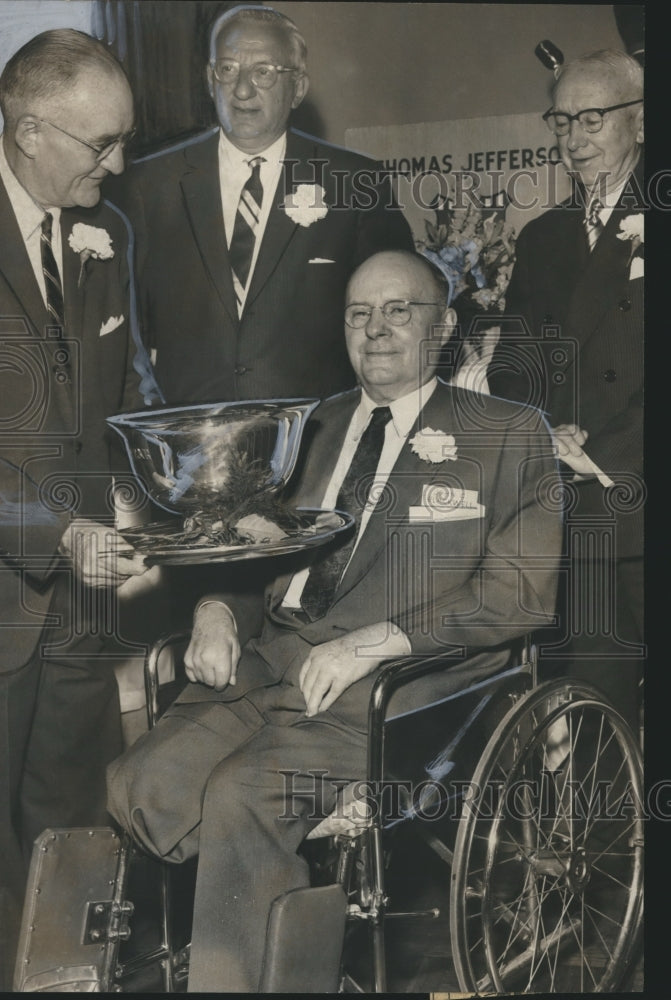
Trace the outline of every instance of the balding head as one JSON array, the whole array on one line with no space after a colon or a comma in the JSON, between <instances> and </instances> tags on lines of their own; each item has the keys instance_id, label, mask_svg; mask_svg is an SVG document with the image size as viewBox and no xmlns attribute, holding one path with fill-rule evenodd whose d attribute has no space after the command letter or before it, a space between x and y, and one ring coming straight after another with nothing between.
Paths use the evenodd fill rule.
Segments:
<instances>
[{"instance_id":1,"label":"balding head","mask_svg":"<svg viewBox=\"0 0 671 1000\"><path fill-rule=\"evenodd\" d=\"M352 275L346 293L345 332L350 360L361 384L377 404L388 403L418 388L434 375L439 362L440 348L448 340L456 321L454 311L448 308L446 283L423 256L403 251L390 251L377 254L367 259Z\"/></svg>"},{"instance_id":2,"label":"balding head","mask_svg":"<svg viewBox=\"0 0 671 1000\"><path fill-rule=\"evenodd\" d=\"M0 79L0 100L5 121L3 145L9 165L19 181L37 203L44 207L93 207L100 199L100 185L108 173L120 173L124 168L124 148L133 127L133 101L128 81L120 65L103 45L84 33L68 29L57 29L38 35L21 48L9 61Z\"/></svg>"},{"instance_id":3,"label":"balding head","mask_svg":"<svg viewBox=\"0 0 671 1000\"><path fill-rule=\"evenodd\" d=\"M31 39L9 59L0 77L0 105L6 129L12 129L23 114L44 114L74 92L82 74L91 74L98 79L101 88L110 80L126 84L125 73L119 63L103 44L84 33L73 29L53 29L39 34Z\"/></svg>"},{"instance_id":4,"label":"balding head","mask_svg":"<svg viewBox=\"0 0 671 1000\"><path fill-rule=\"evenodd\" d=\"M637 163L644 138L643 121L643 71L638 62L624 53L613 50L602 50L572 61L565 66L553 88L554 110L574 116L587 109L605 109L624 104L604 113L600 130L590 132L580 121L572 120L568 133L557 137L560 152L565 166L578 175L587 189L614 190L624 184Z\"/></svg>"}]
</instances>

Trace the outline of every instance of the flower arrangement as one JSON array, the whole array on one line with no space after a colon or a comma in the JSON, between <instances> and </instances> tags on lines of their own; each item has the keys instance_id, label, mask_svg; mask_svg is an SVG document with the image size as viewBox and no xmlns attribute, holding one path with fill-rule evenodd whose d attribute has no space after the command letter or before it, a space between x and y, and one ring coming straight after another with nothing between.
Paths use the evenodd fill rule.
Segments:
<instances>
[{"instance_id":1,"label":"flower arrangement","mask_svg":"<svg viewBox=\"0 0 671 1000\"><path fill-rule=\"evenodd\" d=\"M433 207L435 222L425 220L426 233L425 238L417 242L417 249L441 270L450 285L450 304L456 301L463 326L476 315L504 313L505 295L514 263L516 235L514 229L505 221L505 207L483 210L470 203L464 208L454 208L451 198L437 200Z\"/></svg>"}]
</instances>

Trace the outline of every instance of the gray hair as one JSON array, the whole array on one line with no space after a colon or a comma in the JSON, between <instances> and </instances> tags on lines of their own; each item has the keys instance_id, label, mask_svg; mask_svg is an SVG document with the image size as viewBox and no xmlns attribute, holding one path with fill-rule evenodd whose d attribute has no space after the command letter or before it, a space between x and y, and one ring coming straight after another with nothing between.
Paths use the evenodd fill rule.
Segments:
<instances>
[{"instance_id":1,"label":"gray hair","mask_svg":"<svg viewBox=\"0 0 671 1000\"><path fill-rule=\"evenodd\" d=\"M631 95L631 99L643 97L644 77L643 69L639 62L631 56L622 51L613 49L603 49L579 57L564 65L552 87L553 100L558 84L566 73L575 69L588 68L600 69L604 75L608 75L617 78Z\"/></svg>"},{"instance_id":2,"label":"gray hair","mask_svg":"<svg viewBox=\"0 0 671 1000\"><path fill-rule=\"evenodd\" d=\"M229 25L239 22L259 22L276 26L284 33L292 48L297 71L305 72L307 63L307 47L304 37L291 19L272 8L254 5L239 5L220 15L215 21L210 32L210 60L213 61L216 57L217 42L220 35Z\"/></svg>"},{"instance_id":3,"label":"gray hair","mask_svg":"<svg viewBox=\"0 0 671 1000\"><path fill-rule=\"evenodd\" d=\"M45 31L32 38L9 59L0 77L0 109L6 124L15 124L22 114L38 110L40 104L74 87L80 73L87 68L113 73L126 80L126 75L121 65L102 43L83 32L68 28Z\"/></svg>"}]
</instances>

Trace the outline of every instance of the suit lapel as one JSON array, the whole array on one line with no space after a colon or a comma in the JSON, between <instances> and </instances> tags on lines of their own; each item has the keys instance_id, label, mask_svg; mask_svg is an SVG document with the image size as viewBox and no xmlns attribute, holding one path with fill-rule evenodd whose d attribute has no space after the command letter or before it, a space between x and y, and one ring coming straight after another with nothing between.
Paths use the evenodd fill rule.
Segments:
<instances>
[{"instance_id":1,"label":"suit lapel","mask_svg":"<svg viewBox=\"0 0 671 1000\"><path fill-rule=\"evenodd\" d=\"M626 187L619 204L614 208L594 249L588 256L572 297L568 320L570 329L580 331L579 340L583 346L598 326L601 318L612 303L614 295L620 286L625 295L631 249L629 241L617 238L620 224L625 217L638 211L630 206L631 193ZM639 185L639 176L637 172L633 177Z\"/></svg>"},{"instance_id":2,"label":"suit lapel","mask_svg":"<svg viewBox=\"0 0 671 1000\"><path fill-rule=\"evenodd\" d=\"M300 227L292 221L282 207L285 195L291 193L299 183L316 184L315 169L309 159L314 153L313 144L290 130L287 134L285 162L272 202L263 238L257 259L246 303L248 306L256 298L275 270L288 245Z\"/></svg>"},{"instance_id":3,"label":"suit lapel","mask_svg":"<svg viewBox=\"0 0 671 1000\"><path fill-rule=\"evenodd\" d=\"M48 317L36 278L12 207L3 184L0 179L0 232L3 236L0 240L0 270L15 296L20 307L32 326L31 332L43 336Z\"/></svg>"},{"instance_id":4,"label":"suit lapel","mask_svg":"<svg viewBox=\"0 0 671 1000\"><path fill-rule=\"evenodd\" d=\"M218 129L210 138L185 150L187 169L180 181L187 213L189 217L194 237L199 249L204 266L225 308L237 326L238 316L224 227L219 175L218 152L219 133Z\"/></svg>"},{"instance_id":5,"label":"suit lapel","mask_svg":"<svg viewBox=\"0 0 671 1000\"><path fill-rule=\"evenodd\" d=\"M63 287L65 310L65 335L83 338L83 310L86 280L86 272L82 276L82 280L80 284L81 261L78 254L74 253L69 244L68 239L76 222L79 221L74 213L64 210L61 214L61 234L63 257ZM89 220L80 220L90 224Z\"/></svg>"}]
</instances>

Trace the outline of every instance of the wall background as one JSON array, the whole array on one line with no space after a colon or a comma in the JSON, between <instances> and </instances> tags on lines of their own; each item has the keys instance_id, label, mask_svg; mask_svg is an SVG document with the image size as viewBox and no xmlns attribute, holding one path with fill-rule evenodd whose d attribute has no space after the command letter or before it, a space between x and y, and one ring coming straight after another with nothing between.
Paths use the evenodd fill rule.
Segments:
<instances>
[{"instance_id":1,"label":"wall background","mask_svg":"<svg viewBox=\"0 0 671 1000\"><path fill-rule=\"evenodd\" d=\"M278 2L270 4L296 21L308 43L311 87L307 100L306 128L333 142L344 143L345 129L373 125L399 124L545 111L549 104L548 92L551 76L533 53L537 43L549 37L568 59L601 47L623 48L611 5L573 4L390 3Z\"/></svg>"},{"instance_id":2,"label":"wall background","mask_svg":"<svg viewBox=\"0 0 671 1000\"><path fill-rule=\"evenodd\" d=\"M311 90L297 114L295 125L341 145L349 128L544 111L550 102L545 95L552 77L533 54L538 41L549 37L568 58L599 47L623 48L611 5L583 4L312 2L277 2L272 5L297 21L308 42ZM0 0L0 65L37 31L68 25L91 32L93 0ZM161 0L161 14L167 23L184 4L195 5L192 0ZM185 48L194 42L183 38Z\"/></svg>"},{"instance_id":3,"label":"wall background","mask_svg":"<svg viewBox=\"0 0 671 1000\"><path fill-rule=\"evenodd\" d=\"M38 32L61 27L71 27L91 33L92 4L91 0L0 0L0 71L10 56ZM0 128L2 125L2 118L0 114Z\"/></svg>"}]
</instances>

